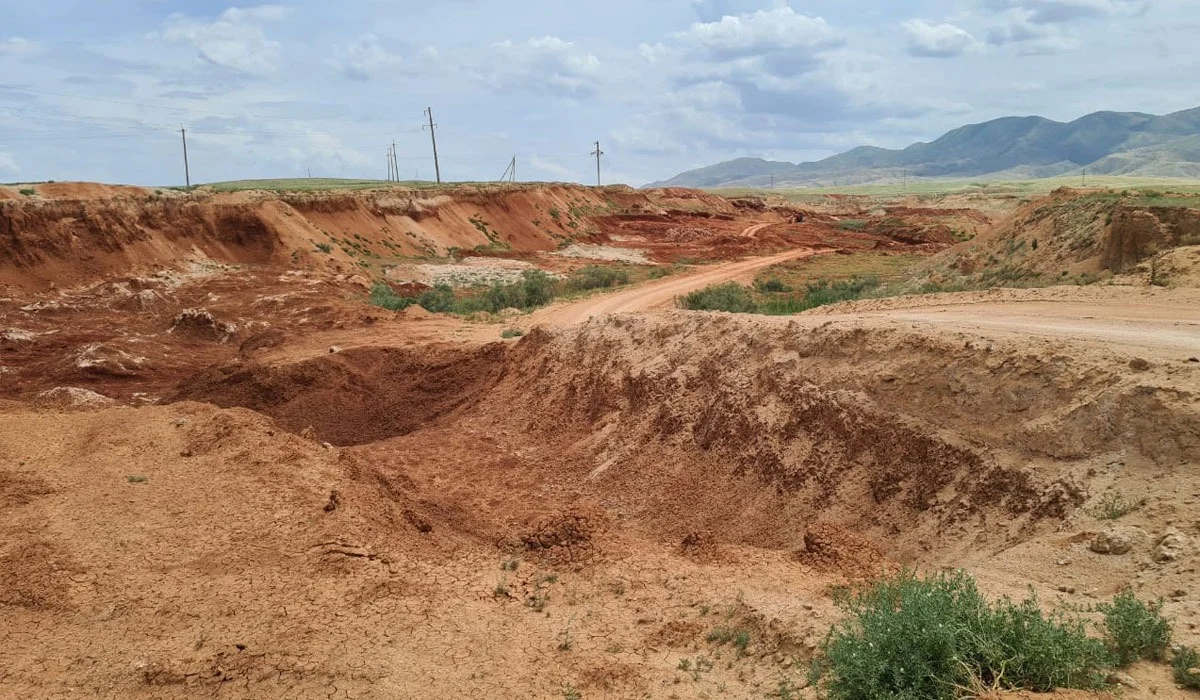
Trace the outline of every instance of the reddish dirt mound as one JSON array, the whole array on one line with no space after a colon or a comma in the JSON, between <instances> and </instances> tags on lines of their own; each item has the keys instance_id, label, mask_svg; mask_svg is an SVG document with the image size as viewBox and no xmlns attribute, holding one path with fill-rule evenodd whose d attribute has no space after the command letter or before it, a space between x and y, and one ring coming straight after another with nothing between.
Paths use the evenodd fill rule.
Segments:
<instances>
[{"instance_id":1,"label":"reddish dirt mound","mask_svg":"<svg viewBox=\"0 0 1200 700\"><path fill-rule=\"evenodd\" d=\"M477 349L407 350L392 348L368 348L352 349L290 365L276 366L240 361L216 366L183 383L168 401L201 401L224 407L245 407L270 415L284 428L298 433L310 427L315 438L337 445L357 445L406 434L454 410L472 404L504 374L504 344L494 344Z\"/></svg>"}]
</instances>

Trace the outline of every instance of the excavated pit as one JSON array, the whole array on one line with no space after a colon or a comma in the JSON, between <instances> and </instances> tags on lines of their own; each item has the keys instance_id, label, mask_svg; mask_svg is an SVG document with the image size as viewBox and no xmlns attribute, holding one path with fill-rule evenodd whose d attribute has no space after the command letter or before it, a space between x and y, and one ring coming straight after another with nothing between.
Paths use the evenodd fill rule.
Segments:
<instances>
[{"instance_id":1,"label":"excavated pit","mask_svg":"<svg viewBox=\"0 0 1200 700\"><path fill-rule=\"evenodd\" d=\"M619 317L559 330L537 329L517 345L427 349L359 348L280 367L242 361L215 367L184 383L173 398L260 410L289 430L357 450L383 480L408 475L392 456L401 451L420 464L422 450L456 448L471 454L432 478L451 478L484 492L510 490L513 472L538 486L597 501L624 523L653 537L682 543L708 532L717 542L805 552L814 527L839 528L878 543L893 560L949 561L980 547L995 552L1055 526L1089 499L1096 464L1116 454L1134 466L1177 464L1200 457L1200 422L1192 397L1154 373L994 343L981 345L902 332L831 327L713 315L673 314L656 318ZM491 460L492 443L532 455L519 465ZM445 497L444 506L477 512L476 531L489 529L483 509ZM479 433L494 436L475 448L466 436ZM503 531L499 513L490 521Z\"/></svg>"}]
</instances>

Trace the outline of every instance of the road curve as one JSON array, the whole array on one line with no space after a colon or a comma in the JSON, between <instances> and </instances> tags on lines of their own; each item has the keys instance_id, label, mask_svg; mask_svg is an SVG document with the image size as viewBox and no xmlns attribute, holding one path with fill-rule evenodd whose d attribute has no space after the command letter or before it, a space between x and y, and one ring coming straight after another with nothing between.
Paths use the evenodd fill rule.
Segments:
<instances>
[{"instance_id":1,"label":"road curve","mask_svg":"<svg viewBox=\"0 0 1200 700\"><path fill-rule=\"evenodd\" d=\"M676 298L707 286L742 279L763 268L791 260L809 257L826 252L803 247L770 256L753 258L704 267L696 272L671 277L615 293L552 306L536 312L530 318L533 324L560 325L569 325L583 322L594 316L609 314L642 311L670 306Z\"/></svg>"}]
</instances>

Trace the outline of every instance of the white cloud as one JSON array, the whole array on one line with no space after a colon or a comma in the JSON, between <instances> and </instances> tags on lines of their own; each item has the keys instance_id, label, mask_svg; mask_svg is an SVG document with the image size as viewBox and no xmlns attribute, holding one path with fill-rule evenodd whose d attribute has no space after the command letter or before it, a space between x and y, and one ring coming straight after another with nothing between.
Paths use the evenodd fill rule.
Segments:
<instances>
[{"instance_id":1,"label":"white cloud","mask_svg":"<svg viewBox=\"0 0 1200 700\"><path fill-rule=\"evenodd\" d=\"M288 15L288 9L278 5L265 5L249 8L229 8L216 19L210 22L201 21L181 14L170 15L164 23L159 36L168 41L189 44L195 48L199 57L208 63L250 74L267 74L277 71L282 44L268 38L261 25L281 20Z\"/></svg>"},{"instance_id":2,"label":"white cloud","mask_svg":"<svg viewBox=\"0 0 1200 700\"><path fill-rule=\"evenodd\" d=\"M975 47L978 43L974 37L964 29L948 23L934 25L918 19L903 22L903 27L909 38L907 50L912 56L946 58L957 56Z\"/></svg>"},{"instance_id":3,"label":"white cloud","mask_svg":"<svg viewBox=\"0 0 1200 700\"><path fill-rule=\"evenodd\" d=\"M791 7L785 5L780 7L737 16L726 15L717 21L695 23L686 31L674 33L669 37L676 43L718 60L725 60L762 55L766 53L789 51L812 52L837 46L843 43L842 37L821 17L812 17L795 12Z\"/></svg>"},{"instance_id":4,"label":"white cloud","mask_svg":"<svg viewBox=\"0 0 1200 700\"><path fill-rule=\"evenodd\" d=\"M0 55L30 55L39 52L42 46L39 43L20 37L13 37L5 39L0 39Z\"/></svg>"},{"instance_id":5,"label":"white cloud","mask_svg":"<svg viewBox=\"0 0 1200 700\"><path fill-rule=\"evenodd\" d=\"M15 159L10 153L4 152L0 152L0 173L13 176L19 174L20 169Z\"/></svg>"},{"instance_id":6,"label":"white cloud","mask_svg":"<svg viewBox=\"0 0 1200 700\"><path fill-rule=\"evenodd\" d=\"M368 33L349 45L336 50L329 63L338 73L346 77L358 80L368 80L386 73L393 73L404 70L405 63L402 57L387 50L379 36Z\"/></svg>"},{"instance_id":7,"label":"white cloud","mask_svg":"<svg viewBox=\"0 0 1200 700\"><path fill-rule=\"evenodd\" d=\"M595 55L579 48L572 43L553 36L547 36L516 43L507 40L492 45L486 54L476 57L469 69L478 79L492 89L501 92L516 90L535 92L547 92L564 96L584 96L593 94L601 80L600 61Z\"/></svg>"},{"instance_id":8,"label":"white cloud","mask_svg":"<svg viewBox=\"0 0 1200 700\"><path fill-rule=\"evenodd\" d=\"M1066 34L1057 26L1042 24L1033 21L1033 15L1030 10L1015 8L1002 13L998 22L989 29L987 39L990 44L1000 46L1011 44L1018 44L1018 52L1024 55L1042 55L1056 53L1076 48L1081 44L1078 40Z\"/></svg>"},{"instance_id":9,"label":"white cloud","mask_svg":"<svg viewBox=\"0 0 1200 700\"><path fill-rule=\"evenodd\" d=\"M1033 24L1050 24L1068 22L1080 19L1094 18L1124 14L1134 14L1144 11L1149 5L1148 0L984 0L985 6L998 11L1021 10Z\"/></svg>"}]
</instances>

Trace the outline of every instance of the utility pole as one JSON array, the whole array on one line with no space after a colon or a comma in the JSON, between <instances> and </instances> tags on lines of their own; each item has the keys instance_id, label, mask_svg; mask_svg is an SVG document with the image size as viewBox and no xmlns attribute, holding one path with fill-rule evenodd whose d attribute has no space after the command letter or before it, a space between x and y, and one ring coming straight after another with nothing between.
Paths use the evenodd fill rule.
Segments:
<instances>
[{"instance_id":1,"label":"utility pole","mask_svg":"<svg viewBox=\"0 0 1200 700\"><path fill-rule=\"evenodd\" d=\"M438 159L435 130L437 125L433 122L432 110L430 106L426 111L429 120L428 127L430 131L433 149L433 153L435 164L435 174L437 183L441 184L440 173L440 167Z\"/></svg>"},{"instance_id":2,"label":"utility pole","mask_svg":"<svg viewBox=\"0 0 1200 700\"><path fill-rule=\"evenodd\" d=\"M770 189L774 190L775 186L775 178L774 174L771 174L770 179Z\"/></svg>"},{"instance_id":3,"label":"utility pole","mask_svg":"<svg viewBox=\"0 0 1200 700\"><path fill-rule=\"evenodd\" d=\"M311 179L312 178L311 171L311 167L307 168L307 175L308 179Z\"/></svg>"},{"instance_id":4,"label":"utility pole","mask_svg":"<svg viewBox=\"0 0 1200 700\"><path fill-rule=\"evenodd\" d=\"M396 142L393 141L390 153L391 165L392 171L394 175L394 181L399 182L399 175Z\"/></svg>"},{"instance_id":5,"label":"utility pole","mask_svg":"<svg viewBox=\"0 0 1200 700\"><path fill-rule=\"evenodd\" d=\"M903 186L903 190L906 194L907 190L907 171L905 168L903 171L903 180L902 178Z\"/></svg>"},{"instance_id":6,"label":"utility pole","mask_svg":"<svg viewBox=\"0 0 1200 700\"><path fill-rule=\"evenodd\" d=\"M516 179L516 156L513 156L506 168L500 179L500 182L506 182L515 183Z\"/></svg>"},{"instance_id":7,"label":"utility pole","mask_svg":"<svg viewBox=\"0 0 1200 700\"><path fill-rule=\"evenodd\" d=\"M1086 168L1084 168L1082 172L1082 186L1086 188Z\"/></svg>"},{"instance_id":8,"label":"utility pole","mask_svg":"<svg viewBox=\"0 0 1200 700\"><path fill-rule=\"evenodd\" d=\"M601 187L601 156L605 154L600 150L600 141L595 141L595 151L590 154L596 157L597 181L597 187Z\"/></svg>"},{"instance_id":9,"label":"utility pole","mask_svg":"<svg viewBox=\"0 0 1200 700\"><path fill-rule=\"evenodd\" d=\"M181 126L181 132L183 147L183 154L185 166L185 178L186 188L190 190L190 168L188 162L188 158L186 138L186 129Z\"/></svg>"},{"instance_id":10,"label":"utility pole","mask_svg":"<svg viewBox=\"0 0 1200 700\"><path fill-rule=\"evenodd\" d=\"M386 152L387 164L388 171L387 174L387 181L392 183L393 179L393 163L391 147L389 146Z\"/></svg>"}]
</instances>

